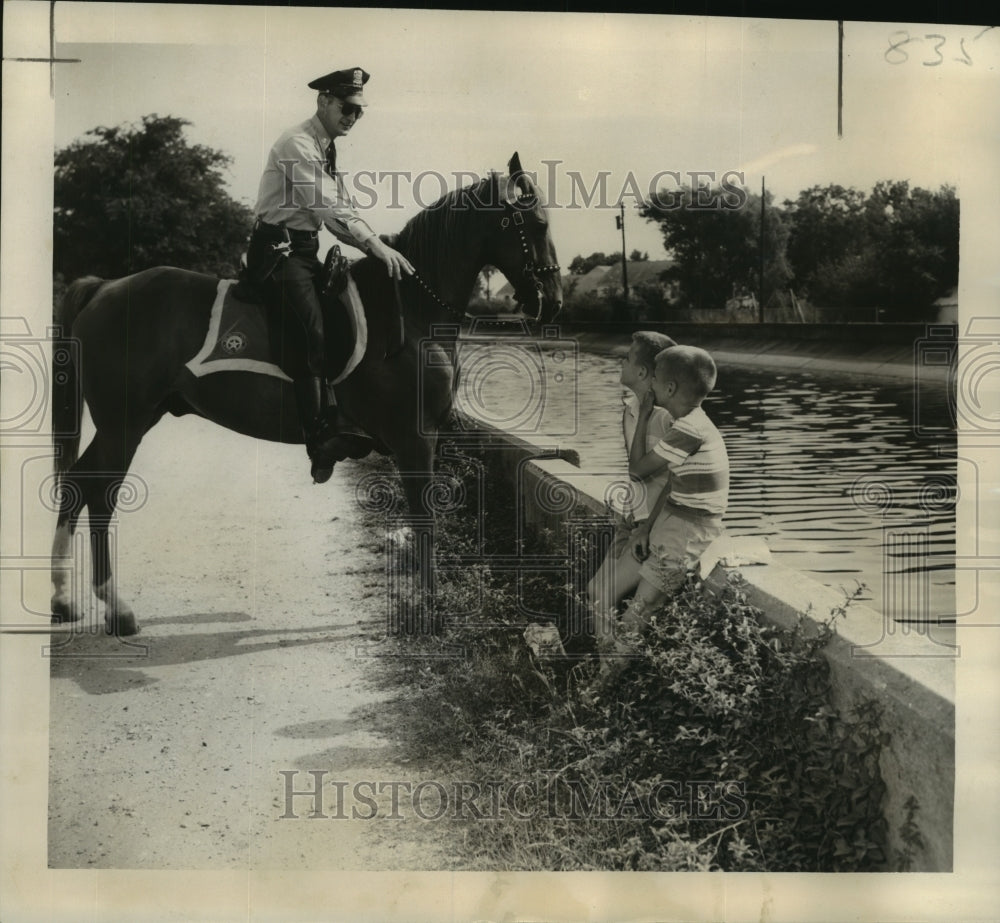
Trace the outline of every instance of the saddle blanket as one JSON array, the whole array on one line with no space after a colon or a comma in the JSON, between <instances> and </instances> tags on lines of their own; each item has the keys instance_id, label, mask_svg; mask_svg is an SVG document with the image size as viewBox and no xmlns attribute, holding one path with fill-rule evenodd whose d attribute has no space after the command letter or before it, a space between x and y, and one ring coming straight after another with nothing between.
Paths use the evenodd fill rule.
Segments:
<instances>
[{"instance_id":1,"label":"saddle blanket","mask_svg":"<svg viewBox=\"0 0 1000 923\"><path fill-rule=\"evenodd\" d=\"M247 303L236 298L231 292L236 280L220 280L211 313L208 331L202 349L185 365L197 378L217 372L247 372L272 376L287 381L293 380L272 360L264 305ZM364 357L368 334L365 316L358 291L353 279L348 275L348 282L340 298L349 318L353 334L354 348L344 367L331 383L335 385L347 378Z\"/></svg>"}]
</instances>

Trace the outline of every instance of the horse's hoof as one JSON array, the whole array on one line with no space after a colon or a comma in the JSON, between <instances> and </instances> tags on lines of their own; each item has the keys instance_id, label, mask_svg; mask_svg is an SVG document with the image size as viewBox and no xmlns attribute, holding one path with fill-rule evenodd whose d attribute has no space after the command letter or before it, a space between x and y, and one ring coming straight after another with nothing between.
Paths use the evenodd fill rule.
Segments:
<instances>
[{"instance_id":1,"label":"horse's hoof","mask_svg":"<svg viewBox=\"0 0 1000 923\"><path fill-rule=\"evenodd\" d=\"M124 637L137 634L139 629L135 615L130 612L120 612L113 615L109 614L105 616L106 632L117 637Z\"/></svg>"},{"instance_id":2,"label":"horse's hoof","mask_svg":"<svg viewBox=\"0 0 1000 923\"><path fill-rule=\"evenodd\" d=\"M51 620L52 624L57 624L77 622L82 618L82 614L76 611L69 600L64 597L53 595L51 602Z\"/></svg>"},{"instance_id":3,"label":"horse's hoof","mask_svg":"<svg viewBox=\"0 0 1000 923\"><path fill-rule=\"evenodd\" d=\"M413 528L409 526L403 526L399 528L391 531L387 535L387 541L392 548L400 549L414 544L415 540L415 534Z\"/></svg>"},{"instance_id":4,"label":"horse's hoof","mask_svg":"<svg viewBox=\"0 0 1000 923\"><path fill-rule=\"evenodd\" d=\"M321 484L329 480L333 473L334 467L333 463L328 466L322 463L314 463L311 468L311 473L314 483Z\"/></svg>"}]
</instances>

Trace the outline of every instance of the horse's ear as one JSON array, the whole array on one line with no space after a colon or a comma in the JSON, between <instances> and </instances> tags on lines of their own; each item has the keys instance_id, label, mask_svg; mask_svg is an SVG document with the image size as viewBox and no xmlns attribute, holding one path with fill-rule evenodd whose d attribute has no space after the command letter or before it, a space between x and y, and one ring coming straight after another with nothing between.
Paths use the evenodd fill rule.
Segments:
<instances>
[{"instance_id":1,"label":"horse's ear","mask_svg":"<svg viewBox=\"0 0 1000 923\"><path fill-rule=\"evenodd\" d=\"M511 177L507 176L495 171L491 171L492 180L494 192L494 201L497 203L510 203L516 196L513 183Z\"/></svg>"},{"instance_id":2,"label":"horse's ear","mask_svg":"<svg viewBox=\"0 0 1000 923\"><path fill-rule=\"evenodd\" d=\"M530 196L533 192L531 180L524 170L521 164L518 152L515 152L510 159L508 165L508 190L516 196L519 189L521 194Z\"/></svg>"}]
</instances>

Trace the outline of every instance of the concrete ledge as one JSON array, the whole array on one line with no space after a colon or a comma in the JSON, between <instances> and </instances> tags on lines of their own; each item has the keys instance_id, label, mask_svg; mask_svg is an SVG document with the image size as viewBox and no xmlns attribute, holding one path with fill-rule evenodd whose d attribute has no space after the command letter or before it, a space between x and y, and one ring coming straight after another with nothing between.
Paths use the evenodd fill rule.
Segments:
<instances>
[{"instance_id":1,"label":"concrete ledge","mask_svg":"<svg viewBox=\"0 0 1000 923\"><path fill-rule=\"evenodd\" d=\"M959 653L933 634L933 627L894 624L869 607L853 603L824 652L830 664L835 708L846 714L863 701L874 699L882 706L883 728L890 736L881 756L881 771L887 790L883 811L888 825L890 868L896 852L904 849L900 831L907 818L906 801L913 795L920 806L914 819L923 837L925 847L912 856L912 871L951 871L953 858L955 656ZM547 447L482 425L479 431L494 459L493 475L505 477L518 499L519 528L546 529L564 539L570 520L584 518L599 520L607 515L607 502L626 485L623 481L586 473L564 458L544 457ZM776 625L787 629L803 619L806 631L814 630L845 602L843 596L798 572L774 563L729 569L716 565L705 583L719 591L735 572L741 575L748 600Z\"/></svg>"},{"instance_id":2,"label":"concrete ledge","mask_svg":"<svg viewBox=\"0 0 1000 923\"><path fill-rule=\"evenodd\" d=\"M632 329L659 329L679 342L700 346L710 351L720 366L797 370L822 373L846 373L879 379L931 383L944 386L955 373L950 365L925 364L922 360L922 347L929 342L927 325L908 324L892 325L746 325L664 324L650 323L603 331L580 325L567 326L567 334L573 337L582 349L598 354L607 354L628 347ZM957 343L952 325L933 325L933 345L955 348Z\"/></svg>"},{"instance_id":3,"label":"concrete ledge","mask_svg":"<svg viewBox=\"0 0 1000 923\"><path fill-rule=\"evenodd\" d=\"M955 651L933 637L893 623L865 605L852 604L836 625L836 634L823 650L830 666L834 705L844 716L866 700L877 700L882 710L882 728L890 737L881 754L880 769L887 790L882 810L887 821L890 858L904 846L900 833L907 816L906 802L912 794L920 805L914 820L923 835L925 847L913 856L912 871L952 871L953 856L953 821L955 770ZM748 601L779 627L791 627L804 617L806 630L828 619L831 612L843 603L843 596L799 573L777 563L731 569L716 566L705 582L720 591L735 572L741 576Z\"/></svg>"}]
</instances>

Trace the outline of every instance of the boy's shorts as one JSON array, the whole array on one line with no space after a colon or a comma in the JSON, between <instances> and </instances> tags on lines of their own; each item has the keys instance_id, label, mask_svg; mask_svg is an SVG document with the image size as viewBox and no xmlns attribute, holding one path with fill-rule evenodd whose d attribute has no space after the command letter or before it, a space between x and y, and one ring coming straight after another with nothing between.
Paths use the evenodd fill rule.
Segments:
<instances>
[{"instance_id":1,"label":"boy's shorts","mask_svg":"<svg viewBox=\"0 0 1000 923\"><path fill-rule=\"evenodd\" d=\"M671 594L683 585L687 573L695 568L703 552L723 531L722 517L718 515L701 516L695 513L688 513L668 504L663 509L650 530L649 555L640 567L639 575L662 592Z\"/></svg>"}]
</instances>

